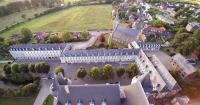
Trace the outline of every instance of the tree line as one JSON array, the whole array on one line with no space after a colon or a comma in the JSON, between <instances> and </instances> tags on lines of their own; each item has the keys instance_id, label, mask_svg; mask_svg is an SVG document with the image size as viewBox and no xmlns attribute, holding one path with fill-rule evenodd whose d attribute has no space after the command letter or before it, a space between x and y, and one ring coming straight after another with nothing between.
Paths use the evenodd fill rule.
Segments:
<instances>
[{"instance_id":1,"label":"tree line","mask_svg":"<svg viewBox=\"0 0 200 105\"><path fill-rule=\"evenodd\" d=\"M62 2L59 0L32 0L28 1L30 0L27 0L23 1L16 1L6 4L8 5L2 6L4 5L0 6L0 17L8 15L14 13L22 11L28 9L32 8L36 8L40 6L46 7L50 7L49 8L57 6L64 2Z\"/></svg>"}]
</instances>

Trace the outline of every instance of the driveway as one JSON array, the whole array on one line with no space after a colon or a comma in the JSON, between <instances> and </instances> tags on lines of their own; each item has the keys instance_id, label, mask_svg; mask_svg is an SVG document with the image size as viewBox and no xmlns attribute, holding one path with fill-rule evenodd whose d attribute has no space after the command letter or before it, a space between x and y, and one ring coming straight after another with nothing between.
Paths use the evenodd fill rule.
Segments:
<instances>
[{"instance_id":1,"label":"driveway","mask_svg":"<svg viewBox=\"0 0 200 105\"><path fill-rule=\"evenodd\" d=\"M37 96L33 105L42 105L47 96L50 94L49 88L52 82L53 81L44 78L42 79L41 80L41 88L38 94L38 96Z\"/></svg>"},{"instance_id":2,"label":"driveway","mask_svg":"<svg viewBox=\"0 0 200 105\"><path fill-rule=\"evenodd\" d=\"M110 33L113 31L89 31L91 35L91 37L88 41L80 42L76 42L72 43L73 49L73 50L80 49L87 49L87 48L92 46L92 44L93 46L98 37L99 36L103 33Z\"/></svg>"}]
</instances>

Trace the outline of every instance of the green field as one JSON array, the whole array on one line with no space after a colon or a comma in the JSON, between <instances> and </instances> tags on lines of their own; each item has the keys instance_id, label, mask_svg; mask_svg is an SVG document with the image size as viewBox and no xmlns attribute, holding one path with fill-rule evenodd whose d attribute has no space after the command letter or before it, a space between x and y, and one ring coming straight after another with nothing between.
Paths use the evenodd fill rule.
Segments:
<instances>
[{"instance_id":1,"label":"green field","mask_svg":"<svg viewBox=\"0 0 200 105\"><path fill-rule=\"evenodd\" d=\"M4 5L8 5L6 4L17 1L26 1L24 0L0 0L1 2L0 1L0 6Z\"/></svg>"},{"instance_id":2,"label":"green field","mask_svg":"<svg viewBox=\"0 0 200 105\"><path fill-rule=\"evenodd\" d=\"M0 18L0 30L4 29L6 26L11 26L12 24L16 24L17 23L26 20L22 18L21 15L24 14L26 15L26 19L33 17L34 17L34 14L38 13L37 14L41 13L49 8L45 8L41 7L40 8L27 10L16 13L11 14L7 16L1 17Z\"/></svg>"},{"instance_id":3,"label":"green field","mask_svg":"<svg viewBox=\"0 0 200 105\"><path fill-rule=\"evenodd\" d=\"M0 105L33 105L33 103L35 99L33 98L16 98L12 97L14 98L8 97L10 98L4 98L0 97Z\"/></svg>"},{"instance_id":4,"label":"green field","mask_svg":"<svg viewBox=\"0 0 200 105\"><path fill-rule=\"evenodd\" d=\"M112 9L111 5L93 5L91 6L86 6L74 7L46 15L30 21L20 25L0 35L0 36L5 37L7 37L14 33L19 32L21 28L25 27L29 28L33 31L60 31L75 30L79 30L98 29L111 29L112 27L111 11Z\"/></svg>"}]
</instances>

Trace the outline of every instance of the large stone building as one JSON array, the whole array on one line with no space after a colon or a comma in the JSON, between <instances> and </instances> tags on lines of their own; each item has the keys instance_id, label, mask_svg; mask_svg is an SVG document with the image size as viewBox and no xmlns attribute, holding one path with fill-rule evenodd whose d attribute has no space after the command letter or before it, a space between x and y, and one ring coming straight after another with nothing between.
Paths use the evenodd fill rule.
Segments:
<instances>
[{"instance_id":1,"label":"large stone building","mask_svg":"<svg viewBox=\"0 0 200 105\"><path fill-rule=\"evenodd\" d=\"M50 88L50 89L52 96L54 96L55 105L149 105L148 99L147 98L142 87L141 83L137 80L132 83L132 84L125 86L120 86L120 84L94 84L76 85L62 84L58 81L63 81L62 79L58 79L55 75L55 78L52 80L54 81Z\"/></svg>"},{"instance_id":2,"label":"large stone building","mask_svg":"<svg viewBox=\"0 0 200 105\"><path fill-rule=\"evenodd\" d=\"M99 49L83 50L76 50L64 51L61 56L60 59L61 59L61 63L81 63L102 62L118 62L129 61L133 61L137 55L139 51L139 49L134 49L136 50L125 48L127 49Z\"/></svg>"},{"instance_id":3,"label":"large stone building","mask_svg":"<svg viewBox=\"0 0 200 105\"><path fill-rule=\"evenodd\" d=\"M68 50L72 47L71 46L70 44L63 43L61 44L16 44L11 46L9 51L12 56L15 60L59 60L62 52L64 49L67 50Z\"/></svg>"}]
</instances>

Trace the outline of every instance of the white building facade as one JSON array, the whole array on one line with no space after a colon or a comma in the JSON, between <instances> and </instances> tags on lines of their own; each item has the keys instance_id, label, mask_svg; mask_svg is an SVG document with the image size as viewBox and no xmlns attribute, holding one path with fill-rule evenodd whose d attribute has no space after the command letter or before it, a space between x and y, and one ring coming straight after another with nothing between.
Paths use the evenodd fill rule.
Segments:
<instances>
[{"instance_id":1,"label":"white building facade","mask_svg":"<svg viewBox=\"0 0 200 105\"><path fill-rule=\"evenodd\" d=\"M15 60L55 60L59 59L63 50L67 47L69 47L70 48L68 44L67 46L64 42L63 44L18 44L11 46L9 51L12 56Z\"/></svg>"},{"instance_id":2,"label":"white building facade","mask_svg":"<svg viewBox=\"0 0 200 105\"><path fill-rule=\"evenodd\" d=\"M138 53L139 49L135 50L131 49L95 49L91 50L74 50L63 52L63 53L60 58L62 64L63 63L90 63L105 62L109 62L132 61L136 58Z\"/></svg>"}]
</instances>

